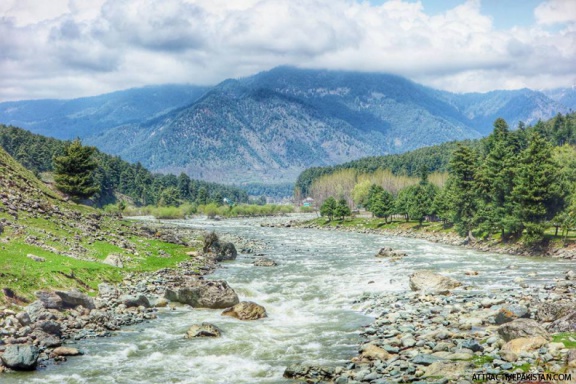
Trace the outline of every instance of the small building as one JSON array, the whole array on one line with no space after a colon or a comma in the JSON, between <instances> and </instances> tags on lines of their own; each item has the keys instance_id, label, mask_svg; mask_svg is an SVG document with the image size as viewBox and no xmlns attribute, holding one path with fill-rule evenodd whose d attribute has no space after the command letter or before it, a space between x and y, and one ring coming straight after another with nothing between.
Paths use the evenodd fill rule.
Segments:
<instances>
[{"instance_id":1,"label":"small building","mask_svg":"<svg viewBox=\"0 0 576 384\"><path fill-rule=\"evenodd\" d=\"M302 206L305 207L313 207L314 205L314 199L310 197L305 198L307 199L302 200Z\"/></svg>"}]
</instances>

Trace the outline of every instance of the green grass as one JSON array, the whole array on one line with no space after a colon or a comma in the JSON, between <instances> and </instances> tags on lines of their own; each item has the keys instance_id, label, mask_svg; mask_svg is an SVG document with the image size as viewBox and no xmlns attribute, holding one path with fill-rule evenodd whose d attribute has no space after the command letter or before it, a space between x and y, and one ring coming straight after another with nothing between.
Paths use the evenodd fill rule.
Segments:
<instances>
[{"instance_id":1,"label":"green grass","mask_svg":"<svg viewBox=\"0 0 576 384\"><path fill-rule=\"evenodd\" d=\"M558 342L563 343L566 348L572 349L576 349L576 332L563 332L565 333L560 333L553 335L552 336L552 341L554 342Z\"/></svg>"}]
</instances>

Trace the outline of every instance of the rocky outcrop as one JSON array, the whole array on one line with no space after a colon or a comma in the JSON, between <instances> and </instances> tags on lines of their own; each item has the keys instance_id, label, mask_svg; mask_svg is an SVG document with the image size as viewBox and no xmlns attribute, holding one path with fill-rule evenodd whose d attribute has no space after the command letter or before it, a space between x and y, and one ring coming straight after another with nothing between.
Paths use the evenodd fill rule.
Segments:
<instances>
[{"instance_id":1,"label":"rocky outcrop","mask_svg":"<svg viewBox=\"0 0 576 384\"><path fill-rule=\"evenodd\" d=\"M15 370L34 370L36 367L38 359L40 353L38 348L36 346L28 344L24 345L14 344L16 345L8 345L0 358L6 367Z\"/></svg>"},{"instance_id":2,"label":"rocky outcrop","mask_svg":"<svg viewBox=\"0 0 576 384\"><path fill-rule=\"evenodd\" d=\"M265 308L253 302L247 301L243 301L229 308L222 312L222 316L229 316L234 317L240 320L255 320L267 317L267 314Z\"/></svg>"},{"instance_id":3,"label":"rocky outcrop","mask_svg":"<svg viewBox=\"0 0 576 384\"><path fill-rule=\"evenodd\" d=\"M115 267L122 268L124 267L124 264L120 255L113 254L109 254L102 262L105 264L107 264Z\"/></svg>"},{"instance_id":4,"label":"rocky outcrop","mask_svg":"<svg viewBox=\"0 0 576 384\"><path fill-rule=\"evenodd\" d=\"M203 323L191 326L184 337L186 339L202 337L221 337L222 331L218 327L210 323L204 322Z\"/></svg>"},{"instance_id":5,"label":"rocky outcrop","mask_svg":"<svg viewBox=\"0 0 576 384\"><path fill-rule=\"evenodd\" d=\"M410 275L409 280L410 288L414 291L421 291L433 293L446 293L453 289L463 285L456 280L436 273L431 271L424 270L422 271L417 271Z\"/></svg>"},{"instance_id":6,"label":"rocky outcrop","mask_svg":"<svg viewBox=\"0 0 576 384\"><path fill-rule=\"evenodd\" d=\"M217 309L227 308L235 305L239 303L238 297L234 290L230 287L226 281L217 281L219 280L207 281L195 281L194 285L178 288L166 289L165 296L166 299L195 307Z\"/></svg>"},{"instance_id":7,"label":"rocky outcrop","mask_svg":"<svg viewBox=\"0 0 576 384\"><path fill-rule=\"evenodd\" d=\"M504 324L497 329L498 333L503 340L508 341L520 338L541 337L546 340L550 340L550 335L539 323L531 319L520 318Z\"/></svg>"}]
</instances>

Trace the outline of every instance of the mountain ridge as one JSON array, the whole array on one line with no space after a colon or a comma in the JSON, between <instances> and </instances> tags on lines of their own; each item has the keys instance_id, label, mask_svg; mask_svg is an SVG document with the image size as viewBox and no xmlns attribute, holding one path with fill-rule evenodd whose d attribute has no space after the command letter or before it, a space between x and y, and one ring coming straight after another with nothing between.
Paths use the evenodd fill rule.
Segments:
<instances>
[{"instance_id":1,"label":"mountain ridge","mask_svg":"<svg viewBox=\"0 0 576 384\"><path fill-rule=\"evenodd\" d=\"M427 87L396 75L279 67L244 78L226 80L213 87L188 89L188 98L181 96L184 90L179 90L178 103L163 102L150 96L141 96L145 99L156 100L159 107L150 109L133 120L119 112L114 125L100 121L95 128L74 131L87 143L132 162L138 162L155 171L177 173L184 171L194 178L227 183L274 182L294 181L303 169L313 166L326 166L365 157L402 152L447 141L478 138L489 133L496 117L504 117L513 128L521 121L527 124L567 112L576 105L565 106L561 103L573 100L570 90L558 90L545 93L526 89L513 91L493 91L488 93L456 94ZM50 129L37 122L22 127L35 131ZM0 121L5 120L5 103L0 103ZM146 89L140 89L135 93L146 94ZM132 99L130 106L139 104ZM90 119L85 118L89 127Z\"/></svg>"}]
</instances>

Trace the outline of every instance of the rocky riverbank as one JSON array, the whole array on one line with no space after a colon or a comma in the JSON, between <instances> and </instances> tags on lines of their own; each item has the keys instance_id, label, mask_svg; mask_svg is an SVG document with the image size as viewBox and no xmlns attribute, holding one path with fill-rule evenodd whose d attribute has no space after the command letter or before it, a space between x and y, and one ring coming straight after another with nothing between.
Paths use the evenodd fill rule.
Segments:
<instances>
[{"instance_id":1,"label":"rocky riverbank","mask_svg":"<svg viewBox=\"0 0 576 384\"><path fill-rule=\"evenodd\" d=\"M513 243L507 244L492 240L483 241L481 240L470 241L459 236L455 233L442 231L431 231L412 229L403 229L381 228L377 229L367 228L361 225L357 226L351 226L339 225L333 226L321 225L317 223L309 221L297 221L293 220L285 224L264 224L267 226L276 226L308 228L337 231L343 231L372 234L379 234L421 239L437 243L459 246L486 252L505 254L528 256L543 256L559 258L571 260L576 260L576 246L573 244L567 247L563 247L551 245L546 247L529 247L519 243Z\"/></svg>"},{"instance_id":2,"label":"rocky riverbank","mask_svg":"<svg viewBox=\"0 0 576 384\"><path fill-rule=\"evenodd\" d=\"M68 346L76 341L85 338L110 336L121 327L155 319L161 310L170 310L170 306L181 304L209 308L227 308L239 303L237 295L225 282L204 280L204 276L218 267L220 261L235 258L237 253L235 246L226 240L216 238L217 242L205 251L189 252L190 260L179 263L178 268L165 268L154 272L140 273L126 273L121 284L100 283L96 297L91 297L77 290L65 291L44 290L36 292L37 300L27 306L0 308L0 373L6 370L31 370L66 361L70 356L83 355L82 351ZM199 242L201 231L155 223L148 223L144 226L139 225L140 231L159 233L164 241L178 244ZM243 252L250 253L262 248L260 244L235 238Z\"/></svg>"},{"instance_id":3,"label":"rocky riverbank","mask_svg":"<svg viewBox=\"0 0 576 384\"><path fill-rule=\"evenodd\" d=\"M364 340L359 349L359 356L343 367L323 367L300 364L288 368L284 376L304 380L309 383L357 384L362 383L450 383L469 384L480 381L502 383L511 381L571 383L576 382L576 284L574 271L569 271L554 283L539 287L520 286L488 291L480 287L469 286L453 288L459 284L440 282L427 272L417 272L409 278L413 291L381 295L366 295L359 299L376 318L373 324L362 331ZM421 273L429 274L422 278Z\"/></svg>"}]
</instances>

